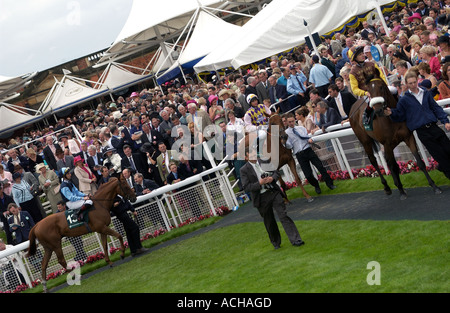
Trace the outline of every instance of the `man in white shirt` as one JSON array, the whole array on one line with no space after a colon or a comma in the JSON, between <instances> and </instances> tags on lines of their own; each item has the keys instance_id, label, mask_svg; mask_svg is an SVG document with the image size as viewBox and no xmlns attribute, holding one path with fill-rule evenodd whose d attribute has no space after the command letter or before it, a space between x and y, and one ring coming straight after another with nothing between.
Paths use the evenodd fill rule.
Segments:
<instances>
[{"instance_id":1,"label":"man in white shirt","mask_svg":"<svg viewBox=\"0 0 450 313\"><path fill-rule=\"evenodd\" d=\"M325 181L328 187L332 190L336 188L329 174L328 174L321 161L312 149L310 145L313 141L307 133L307 129L302 126L295 126L296 119L293 114L289 114L287 117L288 128L286 130L286 134L288 135L288 139L285 144L286 148L291 149L296 156L304 174L310 184L315 187L316 194L321 194L321 189L318 181L314 176L310 163L312 163L322 175L322 177Z\"/></svg>"}]
</instances>

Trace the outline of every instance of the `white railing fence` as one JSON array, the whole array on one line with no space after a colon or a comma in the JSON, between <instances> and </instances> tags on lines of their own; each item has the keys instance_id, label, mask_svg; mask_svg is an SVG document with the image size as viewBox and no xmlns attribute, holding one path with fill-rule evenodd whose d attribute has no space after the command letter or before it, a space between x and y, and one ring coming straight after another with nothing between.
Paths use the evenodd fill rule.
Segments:
<instances>
[{"instance_id":1,"label":"white railing fence","mask_svg":"<svg viewBox=\"0 0 450 313\"><path fill-rule=\"evenodd\" d=\"M138 213L136 220L140 230L140 238L149 238L177 227L204 215L211 214L216 215L215 209L225 206L232 210L239 205L233 189L237 182L232 186L226 172L228 166L227 162L222 162L218 165L214 162L208 146L204 144L204 150L212 164L213 168L176 184L162 187L149 194L139 197L133 205ZM319 133L312 138L319 147L314 149L328 171L347 171L351 179L355 178L352 173L352 169L365 167L370 164L361 144L357 139L348 123L341 125L334 125L328 128L325 134ZM38 249L36 256L31 258L24 258L25 251L29 245L28 241L0 252L0 292L8 292L16 290L19 285L26 284L31 287L32 282L40 278L40 264L43 254L42 248ZM68 238L63 238L63 250L67 262L85 260L90 256L94 256L100 252L105 253L102 249L99 236L95 232L80 237ZM394 151L398 161L407 161L412 160L413 156L406 145L402 143ZM47 273L57 273L62 269L58 262L54 254L48 266ZM281 171L285 181L293 183L294 177L286 165ZM113 217L111 226L119 232L126 239L126 235L120 222ZM428 153L416 136L421 156L428 165ZM387 169L382 147L377 155L378 163ZM108 244L110 249L120 247L116 239L110 238ZM450 99L437 102L442 106L450 105ZM305 178L297 162L297 171L300 177ZM73 127L76 137L81 137ZM450 114L450 108L445 108L446 113Z\"/></svg>"},{"instance_id":2,"label":"white railing fence","mask_svg":"<svg viewBox=\"0 0 450 313\"><path fill-rule=\"evenodd\" d=\"M227 164L221 164L178 183L162 187L146 195L140 196L133 205L137 213L136 222L139 227L141 239L147 239L197 220L209 215L217 215L216 210L225 207L231 210L238 206L237 201L225 171ZM0 252L0 292L14 291L19 285L26 284L31 287L33 282L40 278L40 266L43 255L42 247L38 244L38 251L35 256L28 258L23 257L29 245L28 241ZM99 234L91 233L79 237L63 238L62 244L65 257L68 263L81 260L85 261L90 257L95 257L99 253L107 253L102 249ZM47 273L54 276L62 270L54 253L48 265ZM113 216L111 227L116 230L124 237L124 241L127 241L126 234L121 223ZM120 247L118 241L114 238L110 237L108 241L109 250Z\"/></svg>"}]
</instances>

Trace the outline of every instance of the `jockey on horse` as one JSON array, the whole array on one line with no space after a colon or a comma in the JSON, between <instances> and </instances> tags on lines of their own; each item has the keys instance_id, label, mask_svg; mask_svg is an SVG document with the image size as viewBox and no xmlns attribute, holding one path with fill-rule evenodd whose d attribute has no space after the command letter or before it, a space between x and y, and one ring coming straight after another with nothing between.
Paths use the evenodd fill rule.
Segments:
<instances>
[{"instance_id":1,"label":"jockey on horse","mask_svg":"<svg viewBox=\"0 0 450 313\"><path fill-rule=\"evenodd\" d=\"M370 98L370 94L367 90L367 78L375 76L376 72L378 69L380 78L387 84L386 78L383 72L375 63L367 61L364 54L364 46L356 46L349 49L348 54L349 58L352 62L352 67L349 76L350 81L351 85L351 89L354 95L358 97L364 97L366 96ZM370 106L367 106L363 116L363 125L370 125L371 114L373 110Z\"/></svg>"},{"instance_id":2,"label":"jockey on horse","mask_svg":"<svg viewBox=\"0 0 450 313\"><path fill-rule=\"evenodd\" d=\"M87 195L79 191L70 179L72 174L69 167L62 168L60 173L62 180L60 190L62 198L66 203L67 208L74 210L80 210L76 214L78 217L78 221L81 221L83 218L83 212L89 208L94 204L90 198L91 195Z\"/></svg>"},{"instance_id":3,"label":"jockey on horse","mask_svg":"<svg viewBox=\"0 0 450 313\"><path fill-rule=\"evenodd\" d=\"M258 154L260 156L262 148L267 137L267 130L269 126L269 117L272 113L269 108L264 105L259 103L258 97L254 94L249 94L247 97L247 101L250 105L250 107L245 114L244 119L246 133L252 133L257 132L257 136L252 145L253 148L257 148L259 146ZM258 139L260 144L258 146Z\"/></svg>"}]
</instances>

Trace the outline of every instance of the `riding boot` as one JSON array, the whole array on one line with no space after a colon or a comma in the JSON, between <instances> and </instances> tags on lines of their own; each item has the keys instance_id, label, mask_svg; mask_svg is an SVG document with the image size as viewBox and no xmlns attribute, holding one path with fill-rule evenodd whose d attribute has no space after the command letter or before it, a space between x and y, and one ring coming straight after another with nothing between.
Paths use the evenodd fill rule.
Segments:
<instances>
[{"instance_id":1,"label":"riding boot","mask_svg":"<svg viewBox=\"0 0 450 313\"><path fill-rule=\"evenodd\" d=\"M91 206L92 208L92 204L86 203L80 208L80 211L78 212L78 216L77 220L80 221L82 221L84 218L84 212L90 208Z\"/></svg>"},{"instance_id":2,"label":"riding boot","mask_svg":"<svg viewBox=\"0 0 450 313\"><path fill-rule=\"evenodd\" d=\"M363 114L363 125L370 125L371 121L371 117L373 109L369 107L367 107Z\"/></svg>"}]
</instances>

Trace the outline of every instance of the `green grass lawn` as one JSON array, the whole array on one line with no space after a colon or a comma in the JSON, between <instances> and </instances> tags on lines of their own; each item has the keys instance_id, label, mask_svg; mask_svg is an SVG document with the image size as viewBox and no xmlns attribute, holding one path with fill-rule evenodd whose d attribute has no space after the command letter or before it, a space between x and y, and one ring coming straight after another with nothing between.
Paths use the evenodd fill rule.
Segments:
<instances>
[{"instance_id":1,"label":"green grass lawn","mask_svg":"<svg viewBox=\"0 0 450 313\"><path fill-rule=\"evenodd\" d=\"M81 285L64 288L61 292L93 292L112 293L116 292L187 293L253 293L342 292L450 292L448 264L449 246L448 222L390 221L299 221L296 223L307 245L298 248L290 245L283 231L282 248L275 251L268 241L263 223L246 223L219 229L158 250L120 266L113 268L81 281ZM372 261L380 263L381 285L368 285L366 280L371 270L367 270L367 264Z\"/></svg>"},{"instance_id":2,"label":"green grass lawn","mask_svg":"<svg viewBox=\"0 0 450 313\"><path fill-rule=\"evenodd\" d=\"M216 293L249 292L444 292L450 292L448 262L450 236L448 221L369 221L353 220L319 221L295 221L306 244L299 248L290 245L283 230L283 248L274 250L268 240L263 223L246 223L210 231L179 243L160 249L121 265L99 273L87 279L82 279L81 285L64 288L59 292L130 292L197 293L212 292ZM343 193L383 190L379 178L359 178L355 180L335 181L338 189L331 191L321 182L323 195ZM214 218L176 229L162 236L143 242L147 248L213 223L221 218ZM423 173L412 173L400 176L406 189L428 185ZM381 267L381 285L368 286L366 279L371 270L366 269L370 261L377 261ZM429 173L438 186L447 185L448 181L438 170ZM105 265L103 260L82 268L83 274ZM300 188L288 190L288 195L291 200L302 196ZM50 288L65 282L65 275L49 282ZM393 191L393 196L399 195L391 176L385 176ZM315 196L314 188L306 184L306 191ZM38 292L43 289L39 286L25 292ZM117 253L112 256L113 261L118 259ZM252 209L250 205L241 209Z\"/></svg>"}]
</instances>

